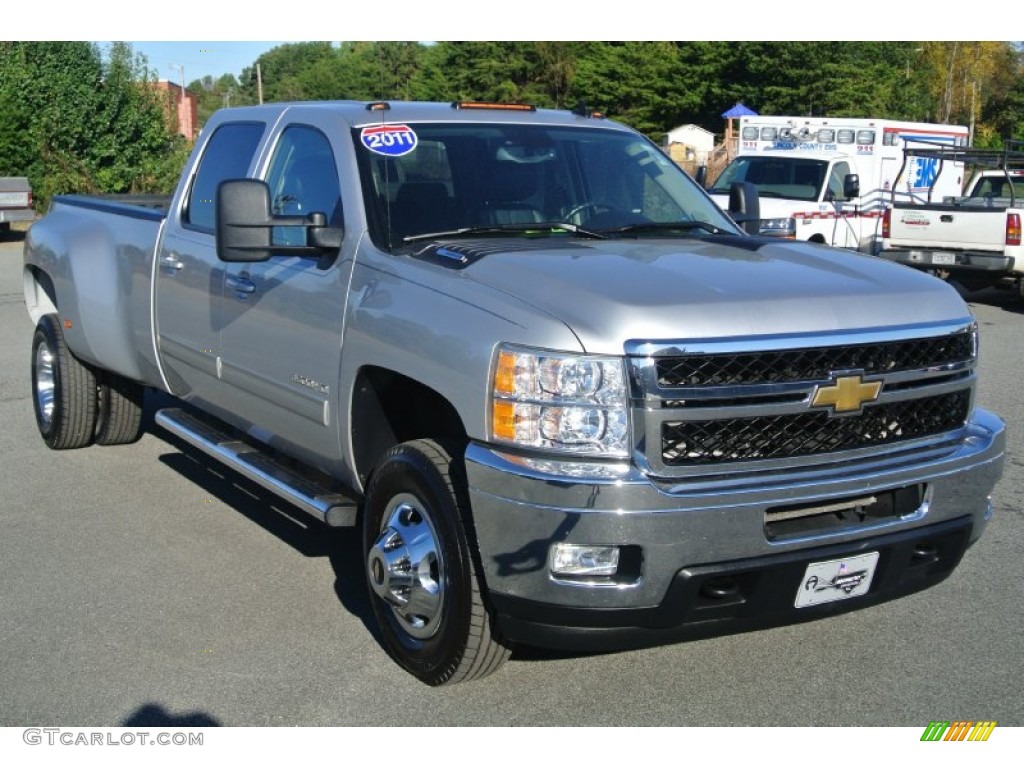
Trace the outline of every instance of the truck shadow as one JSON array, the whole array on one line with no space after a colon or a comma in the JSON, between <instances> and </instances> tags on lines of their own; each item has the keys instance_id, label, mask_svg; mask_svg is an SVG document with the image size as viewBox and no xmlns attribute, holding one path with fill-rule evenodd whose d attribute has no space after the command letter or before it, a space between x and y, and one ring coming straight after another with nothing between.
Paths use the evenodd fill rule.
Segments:
<instances>
[{"instance_id":1,"label":"truck shadow","mask_svg":"<svg viewBox=\"0 0 1024 768\"><path fill-rule=\"evenodd\" d=\"M165 465L250 521L285 543L305 558L328 558L335 575L334 590L344 609L360 620L374 638L380 642L362 570L361 538L358 528L335 528L325 524L231 469L221 464L158 425L154 422L155 411L162 407L172 406L180 407L181 403L161 393L147 393L143 423L146 431L177 451L163 453L158 459Z\"/></svg>"},{"instance_id":2,"label":"truck shadow","mask_svg":"<svg viewBox=\"0 0 1024 768\"><path fill-rule=\"evenodd\" d=\"M240 474L212 459L202 452L156 424L154 414L161 407L181 407L181 402L163 393L147 391L143 423L145 430L178 452L165 452L158 458L162 463L250 521L288 545L302 556L312 558L327 557L335 574L334 591L342 607L361 622L380 647L386 648L374 617L363 572L360 528L334 528L321 522ZM516 644L511 658L516 661L539 663L567 659L606 655L613 651L562 651Z\"/></svg>"},{"instance_id":3,"label":"truck shadow","mask_svg":"<svg viewBox=\"0 0 1024 768\"><path fill-rule=\"evenodd\" d=\"M206 712L197 711L175 714L156 703L148 703L138 708L119 724L123 727L166 727L179 728L202 727L214 727L223 725L217 720Z\"/></svg>"},{"instance_id":4,"label":"truck shadow","mask_svg":"<svg viewBox=\"0 0 1024 768\"><path fill-rule=\"evenodd\" d=\"M1024 314L1024 301L1015 290L992 288L988 288L971 292L962 292L962 297L971 305L979 304L994 307L1013 314Z\"/></svg>"}]
</instances>

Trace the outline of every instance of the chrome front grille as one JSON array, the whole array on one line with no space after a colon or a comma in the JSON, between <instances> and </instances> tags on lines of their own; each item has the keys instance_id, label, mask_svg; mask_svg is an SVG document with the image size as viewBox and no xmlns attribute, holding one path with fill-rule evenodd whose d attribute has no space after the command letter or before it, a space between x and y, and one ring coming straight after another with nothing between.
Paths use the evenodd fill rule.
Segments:
<instances>
[{"instance_id":1,"label":"chrome front grille","mask_svg":"<svg viewBox=\"0 0 1024 768\"><path fill-rule=\"evenodd\" d=\"M866 407L859 414L843 417L834 417L823 411L765 416L754 416L723 419L662 422L661 434L662 463L669 467L752 460L781 459L877 446L936 435L963 427L969 413L970 397L966 390L942 395Z\"/></svg>"},{"instance_id":2,"label":"chrome front grille","mask_svg":"<svg viewBox=\"0 0 1024 768\"><path fill-rule=\"evenodd\" d=\"M760 339L701 342L633 343L629 348L633 388L636 451L654 475L674 477L790 468L804 464L855 459L903 450L910 445L934 444L963 429L972 410L977 333L969 320L954 325L859 334L837 338ZM816 391L833 386L840 377L881 384L878 396L846 410L812 405Z\"/></svg>"},{"instance_id":3,"label":"chrome front grille","mask_svg":"<svg viewBox=\"0 0 1024 768\"><path fill-rule=\"evenodd\" d=\"M656 360L658 384L663 388L757 384L827 379L832 371L859 370L869 375L926 368L970 361L974 355L973 335L968 331L947 337L904 340L887 344L859 344L820 349L798 349L758 352L675 356Z\"/></svg>"}]
</instances>

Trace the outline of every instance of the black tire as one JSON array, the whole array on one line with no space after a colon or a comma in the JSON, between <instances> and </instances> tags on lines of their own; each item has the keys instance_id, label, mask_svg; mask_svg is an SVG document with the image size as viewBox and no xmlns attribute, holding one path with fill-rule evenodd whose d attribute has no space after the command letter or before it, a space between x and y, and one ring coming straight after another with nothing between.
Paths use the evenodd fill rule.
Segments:
<instances>
[{"instance_id":1,"label":"black tire","mask_svg":"<svg viewBox=\"0 0 1024 768\"><path fill-rule=\"evenodd\" d=\"M363 521L363 549L371 603L388 652L406 670L428 685L439 686L480 678L497 670L508 657L511 649L493 625L481 592L481 586L466 530L468 506L461 480L449 452L433 441L419 440L397 445L386 454L370 480L365 502Z\"/></svg>"},{"instance_id":2,"label":"black tire","mask_svg":"<svg viewBox=\"0 0 1024 768\"><path fill-rule=\"evenodd\" d=\"M144 392L144 386L119 375L107 372L97 372L98 388L98 411L95 442L100 445L110 446L134 443L141 438Z\"/></svg>"},{"instance_id":3,"label":"black tire","mask_svg":"<svg viewBox=\"0 0 1024 768\"><path fill-rule=\"evenodd\" d=\"M95 435L97 412L97 384L93 372L75 357L67 347L58 318L54 315L45 315L40 320L33 335L31 368L33 401L38 430L49 448L60 450L84 447L92 443Z\"/></svg>"}]
</instances>

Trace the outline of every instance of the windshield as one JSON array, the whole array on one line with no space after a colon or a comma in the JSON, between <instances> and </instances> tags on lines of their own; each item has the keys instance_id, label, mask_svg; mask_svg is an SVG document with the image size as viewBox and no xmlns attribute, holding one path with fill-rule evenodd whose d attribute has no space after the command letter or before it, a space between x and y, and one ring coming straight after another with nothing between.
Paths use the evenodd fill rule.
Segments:
<instances>
[{"instance_id":1,"label":"windshield","mask_svg":"<svg viewBox=\"0 0 1024 768\"><path fill-rule=\"evenodd\" d=\"M827 162L805 158L756 156L736 157L720 175L711 189L712 194L728 194L732 182L752 182L757 188L761 198L782 198L806 201L819 201L827 169Z\"/></svg>"},{"instance_id":2,"label":"windshield","mask_svg":"<svg viewBox=\"0 0 1024 768\"><path fill-rule=\"evenodd\" d=\"M706 234L710 231L737 232L735 226L686 174L651 143L637 134L620 131L537 125L433 123L355 129L355 135L371 237L379 247L394 249L433 233L502 234L524 236L608 233L613 236L665 235L664 229L642 225L680 223L680 232Z\"/></svg>"}]
</instances>

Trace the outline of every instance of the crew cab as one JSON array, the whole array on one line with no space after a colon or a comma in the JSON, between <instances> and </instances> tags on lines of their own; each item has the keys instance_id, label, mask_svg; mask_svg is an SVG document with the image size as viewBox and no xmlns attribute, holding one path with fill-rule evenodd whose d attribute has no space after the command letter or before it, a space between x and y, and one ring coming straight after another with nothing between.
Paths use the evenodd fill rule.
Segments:
<instances>
[{"instance_id":1,"label":"crew cab","mask_svg":"<svg viewBox=\"0 0 1024 768\"><path fill-rule=\"evenodd\" d=\"M808 620L868 606L928 587L949 576L993 515L989 496L1002 471L1005 438L1002 420L976 404L977 329L968 307L947 283L867 255L750 234L735 222L760 225L750 187L735 186L729 215L643 135L589 110L539 110L525 105L326 102L223 109L208 121L172 197L128 202L64 195L28 233L24 254L25 301L33 322L31 398L41 437L54 450L129 443L140 438L142 393L152 387L178 399L155 415L160 426L331 526L359 526L367 587L384 645L398 663L431 686L478 678L499 668L515 643L571 649L611 649Z\"/></svg>"},{"instance_id":2,"label":"crew cab","mask_svg":"<svg viewBox=\"0 0 1024 768\"><path fill-rule=\"evenodd\" d=\"M907 152L939 162L939 174L945 173L950 163L973 166L974 172L967 183L964 195L946 196L920 204L893 203L884 214L882 250L879 255L884 258L938 275L971 290L1000 285L1021 289L1021 279L1024 274L1024 247L1021 240L1024 209L1024 153L1019 142L1011 142L1002 150L955 148L918 148Z\"/></svg>"}]
</instances>

